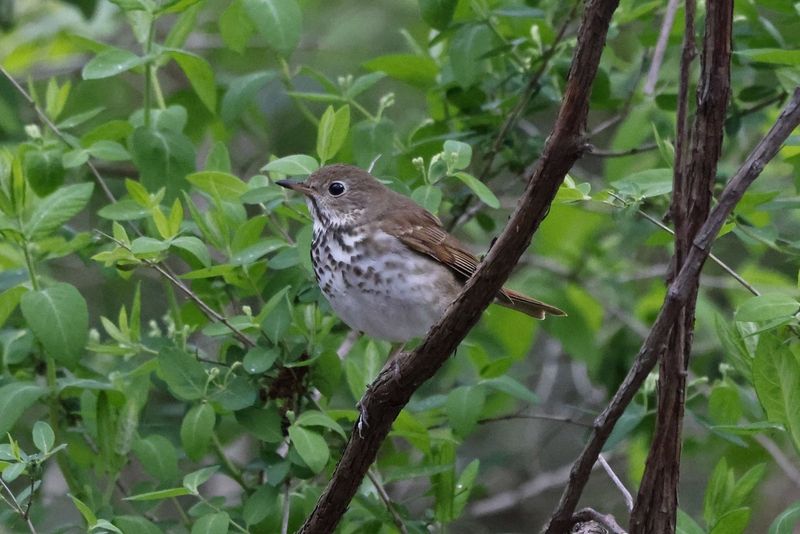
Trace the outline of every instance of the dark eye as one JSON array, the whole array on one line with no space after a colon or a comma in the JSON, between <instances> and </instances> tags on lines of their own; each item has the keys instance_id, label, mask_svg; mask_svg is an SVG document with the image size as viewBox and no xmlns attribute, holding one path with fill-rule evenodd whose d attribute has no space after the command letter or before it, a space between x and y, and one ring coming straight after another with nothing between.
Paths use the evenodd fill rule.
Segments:
<instances>
[{"instance_id":1,"label":"dark eye","mask_svg":"<svg viewBox=\"0 0 800 534\"><path fill-rule=\"evenodd\" d=\"M339 196L345 192L345 185L341 182L336 181L331 183L328 188L329 193L334 196Z\"/></svg>"}]
</instances>

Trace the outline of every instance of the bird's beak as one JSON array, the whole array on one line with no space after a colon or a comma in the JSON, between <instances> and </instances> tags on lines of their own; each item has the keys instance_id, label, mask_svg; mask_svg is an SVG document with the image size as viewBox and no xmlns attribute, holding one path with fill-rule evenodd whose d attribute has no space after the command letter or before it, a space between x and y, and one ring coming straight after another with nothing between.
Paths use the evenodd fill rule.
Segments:
<instances>
[{"instance_id":1,"label":"bird's beak","mask_svg":"<svg viewBox=\"0 0 800 534\"><path fill-rule=\"evenodd\" d=\"M314 191L304 183L306 182L298 182L290 180L279 180L274 183L280 186L294 191L302 193L305 195L311 195Z\"/></svg>"}]
</instances>

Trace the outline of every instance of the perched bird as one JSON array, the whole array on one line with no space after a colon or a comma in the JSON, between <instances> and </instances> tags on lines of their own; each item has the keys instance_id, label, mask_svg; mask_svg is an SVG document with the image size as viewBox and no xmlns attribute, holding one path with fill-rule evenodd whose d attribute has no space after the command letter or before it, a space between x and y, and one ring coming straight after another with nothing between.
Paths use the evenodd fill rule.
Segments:
<instances>
[{"instance_id":1,"label":"perched bird","mask_svg":"<svg viewBox=\"0 0 800 534\"><path fill-rule=\"evenodd\" d=\"M311 174L305 182L279 180L278 185L304 194L313 220L312 264L319 287L338 316L352 328L375 338L395 342L404 342L423 335L439 319L477 267L479 260L443 228L438 218L408 198L389 189L367 172L354 166L337 164L324 167ZM504 288L497 294L496 303L540 319L547 314L559 316L567 315L556 307Z\"/></svg>"}]
</instances>

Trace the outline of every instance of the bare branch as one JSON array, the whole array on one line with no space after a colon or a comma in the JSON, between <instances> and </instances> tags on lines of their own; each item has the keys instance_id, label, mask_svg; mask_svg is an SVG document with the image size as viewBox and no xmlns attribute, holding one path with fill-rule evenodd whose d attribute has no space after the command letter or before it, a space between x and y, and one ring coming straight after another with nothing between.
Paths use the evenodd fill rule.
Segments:
<instances>
[{"instance_id":1,"label":"bare branch","mask_svg":"<svg viewBox=\"0 0 800 534\"><path fill-rule=\"evenodd\" d=\"M754 149L724 189L717 204L693 241L693 245L678 275L669 287L665 301L627 376L605 409L595 421L593 433L572 468L567 486L546 528L547 534L559 534L569 529L572 516L592 468L614 426L652 369L665 345L663 341L677 317L680 309L689 297L690 288L695 284L713 243L728 216L750 186L770 160L774 158L783 143L800 123L800 87L798 87L775 123Z\"/></svg>"},{"instance_id":2,"label":"bare branch","mask_svg":"<svg viewBox=\"0 0 800 534\"><path fill-rule=\"evenodd\" d=\"M627 508L629 512L633 509L633 499L631 494L613 470L602 454L598 455L598 461L614 484L615 484L622 494L625 500Z\"/></svg>"},{"instance_id":3,"label":"bare branch","mask_svg":"<svg viewBox=\"0 0 800 534\"><path fill-rule=\"evenodd\" d=\"M649 96L654 93L656 85L671 31L680 0L669 0L664 17L648 74L643 90L644 94Z\"/></svg>"},{"instance_id":4,"label":"bare branch","mask_svg":"<svg viewBox=\"0 0 800 534\"><path fill-rule=\"evenodd\" d=\"M394 524L402 534L409 534L402 519L397 512L388 494L383 486L377 478L371 471L367 471L367 476L370 480L375 488L380 498L383 502L392 517Z\"/></svg>"}]
</instances>

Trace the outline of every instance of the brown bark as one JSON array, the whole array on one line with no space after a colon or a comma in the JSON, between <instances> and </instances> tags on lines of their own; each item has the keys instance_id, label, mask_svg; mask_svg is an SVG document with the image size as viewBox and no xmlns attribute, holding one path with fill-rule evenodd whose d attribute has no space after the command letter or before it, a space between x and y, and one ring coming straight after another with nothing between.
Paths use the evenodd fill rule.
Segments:
<instances>
[{"instance_id":1,"label":"brown bark","mask_svg":"<svg viewBox=\"0 0 800 534\"><path fill-rule=\"evenodd\" d=\"M675 226L675 249L672 273L677 273L684 264L696 235L709 215L716 168L722 147L724 124L730 90L730 61L732 41L733 0L708 1L702 57L700 82L697 91L697 110L691 132L686 131L684 121L689 82L688 63L693 54L694 0L687 0L684 51L682 61L681 95L685 99L679 107L678 130L671 213ZM685 408L685 382L692 342L699 279L693 281L686 304L678 313L678 318L670 334L667 349L660 361L658 389L658 407L655 431L630 523L630 533L674 532L676 527L680 470L682 426Z\"/></svg>"}]
</instances>

